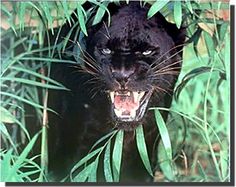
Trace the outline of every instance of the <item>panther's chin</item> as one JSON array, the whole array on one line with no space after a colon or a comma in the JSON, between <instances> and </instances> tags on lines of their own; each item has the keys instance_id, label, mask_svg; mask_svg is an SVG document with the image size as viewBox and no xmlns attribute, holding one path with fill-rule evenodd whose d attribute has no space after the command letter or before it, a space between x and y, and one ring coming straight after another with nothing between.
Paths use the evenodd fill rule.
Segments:
<instances>
[{"instance_id":1,"label":"panther's chin","mask_svg":"<svg viewBox=\"0 0 236 187\"><path fill-rule=\"evenodd\" d=\"M121 90L118 90L114 91L110 91L109 93L112 104L112 111L115 121L123 123L128 123L137 122L141 121L145 113L148 103L149 100L152 94L152 90L146 91L139 91Z\"/></svg>"}]
</instances>

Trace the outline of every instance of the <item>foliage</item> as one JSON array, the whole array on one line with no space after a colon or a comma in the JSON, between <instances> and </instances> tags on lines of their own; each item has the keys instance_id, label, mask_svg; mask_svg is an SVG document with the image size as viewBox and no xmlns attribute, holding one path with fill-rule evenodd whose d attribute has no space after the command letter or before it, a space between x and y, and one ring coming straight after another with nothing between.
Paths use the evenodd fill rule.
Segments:
<instances>
[{"instance_id":1,"label":"foliage","mask_svg":"<svg viewBox=\"0 0 236 187\"><path fill-rule=\"evenodd\" d=\"M180 27L182 23L186 24L189 44L184 48L184 54L183 67L175 91L175 98L170 109L157 107L150 109L154 111L158 128L160 132L161 143L157 148L157 166L152 169L147 153L143 131L141 124L136 130L136 138L138 151L146 169L155 181L180 181L185 182L218 181L222 182L230 180L229 160L230 106L230 53L229 20L221 19L218 13L223 11L227 13L229 9L228 3L215 2L201 3L197 1L150 1L146 0L139 3L143 5L148 3L151 5L146 19L153 16L159 11L170 21ZM1 33L1 41L8 41L7 43L1 42L1 74L0 78L1 90L0 94L1 98L0 112L1 116L0 126L2 143L1 156L1 181L48 181L47 161L47 112L53 112L47 105L48 89L67 90L62 84L49 78L51 63L59 63L63 61L55 55L56 51L63 51L73 30L79 33L87 34L86 24L91 15L91 11L96 13L91 24L95 25L101 21L102 17L106 15L110 23L110 13L107 7L110 1L103 1L89 0L94 5L87 13L82 6L87 0L78 1L7 2L1 2L1 14L2 18ZM70 181L97 181L97 171L99 160L103 159L103 165L104 177L107 182L119 181L121 170L123 136L125 132L115 130L96 142L91 151L72 168L70 175ZM50 31L58 38L59 32L55 33L55 27L59 27L67 21L74 25L63 41L57 42L53 45L45 47L44 42L48 39ZM30 106L37 113L37 124L31 124L40 127L42 132L32 137L26 126L26 119L32 114L27 114L25 108ZM38 138L41 143L40 165L35 162L36 156L30 157L29 153ZM159 111L170 111L169 120L165 124ZM74 23L70 16L76 6L79 23ZM20 130L21 138L17 139L16 134ZM67 63L77 63L68 60ZM119 0L113 2L119 4ZM23 45L23 49L18 48Z\"/></svg>"}]
</instances>

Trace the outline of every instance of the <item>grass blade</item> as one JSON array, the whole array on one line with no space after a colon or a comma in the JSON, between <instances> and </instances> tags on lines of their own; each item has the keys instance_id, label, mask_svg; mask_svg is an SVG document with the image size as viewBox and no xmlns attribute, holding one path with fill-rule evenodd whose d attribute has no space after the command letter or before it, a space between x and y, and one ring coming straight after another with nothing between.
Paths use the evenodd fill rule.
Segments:
<instances>
[{"instance_id":1,"label":"grass blade","mask_svg":"<svg viewBox=\"0 0 236 187\"><path fill-rule=\"evenodd\" d=\"M32 149L40 133L37 133L31 140L28 144L24 149L20 155L17 159L13 166L9 172L9 176L8 174L7 179L6 181L12 181L11 179L19 168L21 167L21 165L27 157L29 153Z\"/></svg>"},{"instance_id":2,"label":"grass blade","mask_svg":"<svg viewBox=\"0 0 236 187\"><path fill-rule=\"evenodd\" d=\"M26 99L10 93L4 92L0 92L0 95L3 95L8 96L23 102L32 106L43 109L45 108L43 106L31 101ZM54 114L54 111L48 108L47 109L47 110L53 112Z\"/></svg>"},{"instance_id":3,"label":"grass blade","mask_svg":"<svg viewBox=\"0 0 236 187\"><path fill-rule=\"evenodd\" d=\"M94 162L94 164L92 165L90 174L88 180L88 182L96 182L97 180L97 171L99 159L99 155Z\"/></svg>"},{"instance_id":4,"label":"grass blade","mask_svg":"<svg viewBox=\"0 0 236 187\"><path fill-rule=\"evenodd\" d=\"M79 3L77 6L77 10L78 16L80 27L83 33L87 36L88 36L86 27L85 22L85 17L83 12L83 8Z\"/></svg>"},{"instance_id":5,"label":"grass blade","mask_svg":"<svg viewBox=\"0 0 236 187\"><path fill-rule=\"evenodd\" d=\"M72 181L75 182L85 182L87 178L88 178L90 173L91 173L92 168L93 168L95 163L93 162L86 167L80 172L78 173L80 174L76 175Z\"/></svg>"},{"instance_id":6,"label":"grass blade","mask_svg":"<svg viewBox=\"0 0 236 187\"><path fill-rule=\"evenodd\" d=\"M154 111L156 120L156 123L160 133L161 137L166 153L169 160L172 160L172 150L169 134L164 121L159 111L160 110L155 109Z\"/></svg>"},{"instance_id":7,"label":"grass blade","mask_svg":"<svg viewBox=\"0 0 236 187\"><path fill-rule=\"evenodd\" d=\"M11 114L8 110L0 106L0 115L1 119L0 117L0 122L7 123L14 123L16 120L15 116Z\"/></svg>"},{"instance_id":8,"label":"grass blade","mask_svg":"<svg viewBox=\"0 0 236 187\"><path fill-rule=\"evenodd\" d=\"M78 169L78 168L84 164L93 157L101 151L101 148L99 148L95 150L86 156L82 159L75 165L74 166L71 170L70 175L71 180L73 180L73 179L72 175L74 171Z\"/></svg>"},{"instance_id":9,"label":"grass blade","mask_svg":"<svg viewBox=\"0 0 236 187\"><path fill-rule=\"evenodd\" d=\"M102 19L106 11L108 14L108 25L110 25L110 13L108 9L107 8L108 4L110 3L109 1L105 1L103 4L99 4L99 7L93 21L92 25L95 25L99 23Z\"/></svg>"},{"instance_id":10,"label":"grass blade","mask_svg":"<svg viewBox=\"0 0 236 187\"><path fill-rule=\"evenodd\" d=\"M113 151L112 160L113 171L114 179L115 182L119 182L120 173L121 163L122 156L123 140L124 132L125 131L121 130L117 133L116 137Z\"/></svg>"},{"instance_id":11,"label":"grass blade","mask_svg":"<svg viewBox=\"0 0 236 187\"><path fill-rule=\"evenodd\" d=\"M92 150L103 141L111 136L115 133L117 133L117 130L113 130L115 131L112 131L101 138L95 142L96 143L92 146L91 150Z\"/></svg>"},{"instance_id":12,"label":"grass blade","mask_svg":"<svg viewBox=\"0 0 236 187\"><path fill-rule=\"evenodd\" d=\"M69 90L67 89L63 86L57 86L49 84L45 84L40 82L26 79L22 78L6 77L2 77L1 79L0 77L0 82L5 81L14 81L20 83L31 85L39 87L51 89L64 90Z\"/></svg>"},{"instance_id":13,"label":"grass blade","mask_svg":"<svg viewBox=\"0 0 236 187\"><path fill-rule=\"evenodd\" d=\"M109 141L106 147L104 158L104 175L107 183L108 182L113 182L113 180L111 166L110 154L111 154L110 148L111 146L111 142Z\"/></svg>"},{"instance_id":14,"label":"grass blade","mask_svg":"<svg viewBox=\"0 0 236 187\"><path fill-rule=\"evenodd\" d=\"M214 58L215 48L214 42L211 36L208 32L204 31L203 36L204 34L204 38L206 45L209 56L210 57L212 58L213 56Z\"/></svg>"},{"instance_id":15,"label":"grass blade","mask_svg":"<svg viewBox=\"0 0 236 187\"><path fill-rule=\"evenodd\" d=\"M169 1L170 0L166 0L164 1L156 1L151 7L148 12L148 13L147 17L150 18L153 16L165 6Z\"/></svg>"},{"instance_id":16,"label":"grass blade","mask_svg":"<svg viewBox=\"0 0 236 187\"><path fill-rule=\"evenodd\" d=\"M11 69L22 72L32 75L36 77L44 80L59 86L64 87L62 84L48 77L34 71L29 70L21 67L16 66L9 68Z\"/></svg>"},{"instance_id":17,"label":"grass blade","mask_svg":"<svg viewBox=\"0 0 236 187\"><path fill-rule=\"evenodd\" d=\"M136 142L140 156L146 169L151 176L153 177L153 173L151 167L151 165L149 159L146 145L144 136L143 127L144 126L140 125L139 126L136 130Z\"/></svg>"},{"instance_id":18,"label":"grass blade","mask_svg":"<svg viewBox=\"0 0 236 187\"><path fill-rule=\"evenodd\" d=\"M175 1L174 4L174 18L177 28L180 28L181 27L182 19L182 9L181 5L182 7L182 2L180 1Z\"/></svg>"}]
</instances>

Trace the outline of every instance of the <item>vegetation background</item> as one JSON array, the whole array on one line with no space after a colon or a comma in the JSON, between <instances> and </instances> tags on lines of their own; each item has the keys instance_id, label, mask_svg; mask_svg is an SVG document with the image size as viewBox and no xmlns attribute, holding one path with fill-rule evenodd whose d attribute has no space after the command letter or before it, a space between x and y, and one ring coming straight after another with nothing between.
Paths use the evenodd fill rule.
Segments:
<instances>
[{"instance_id":1,"label":"vegetation background","mask_svg":"<svg viewBox=\"0 0 236 187\"><path fill-rule=\"evenodd\" d=\"M160 1L140 1L140 5L151 4L147 17L151 17L159 11L171 22L175 22L178 27L184 22L187 27L188 43L184 49L183 67L175 91L175 98L170 109L156 107L152 109L155 113L157 123L160 133L161 142L158 146L157 157L157 166L152 169L146 150L145 140L143 136L142 125L136 131L137 143L141 158L147 170L155 181L196 182L230 182L230 176L230 60L229 1ZM68 31L68 37L60 43L45 47L44 42L48 35L48 31L60 26L67 21L76 26L72 28L87 35L86 24L92 10L95 12L93 24L99 23L104 15L109 17L108 4L112 2L119 4L119 0L109 1L88 0L95 6L87 13L82 6L87 0L75 1L62 1L1 2L1 68L0 83L1 88L0 95L1 99L0 112L1 148L0 154L1 181L14 182L42 182L53 181L53 176L48 171L47 129L50 124L47 119L48 112L55 112L47 107L49 89L56 89L61 92L67 90L62 84L50 78L50 72L51 64L63 62L60 58L53 55L57 52L64 50L72 31ZM108 182L119 181L120 167L122 160L122 151L123 131L114 130L97 142L91 152L74 166L68 176L60 180L74 182L97 181L98 160L103 160L104 179ZM28 105L32 106L37 114L37 123L26 126L26 120L32 117L25 109ZM169 110L170 114L168 122L164 123L158 110ZM70 15L76 7L79 21L75 23L70 19ZM40 146L41 151L39 155L35 155L32 151L36 141ZM42 128L37 134L31 134L30 128ZM16 53L20 45L23 50L21 53ZM115 138L115 144L112 148L110 141ZM126 0L127 5L130 0ZM38 48L34 48L36 44Z\"/></svg>"}]
</instances>

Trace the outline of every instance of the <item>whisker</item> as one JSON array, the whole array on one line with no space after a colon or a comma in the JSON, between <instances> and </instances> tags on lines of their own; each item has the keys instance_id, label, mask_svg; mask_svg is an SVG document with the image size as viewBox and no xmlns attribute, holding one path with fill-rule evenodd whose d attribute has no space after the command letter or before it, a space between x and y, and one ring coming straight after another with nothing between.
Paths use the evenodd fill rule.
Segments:
<instances>
[{"instance_id":1,"label":"whisker","mask_svg":"<svg viewBox=\"0 0 236 187\"><path fill-rule=\"evenodd\" d=\"M88 63L89 62L95 66L96 66L99 71L100 69L100 68L97 64L95 59L85 50L83 50L79 42L77 40L76 42L70 39L67 40L75 44L77 44L84 58L85 57L87 61L88 59ZM76 53L70 53L73 54L80 58Z\"/></svg>"},{"instance_id":2,"label":"whisker","mask_svg":"<svg viewBox=\"0 0 236 187\"><path fill-rule=\"evenodd\" d=\"M80 67L76 66L69 66L75 68L76 69L73 73L79 72L82 73L88 73L95 77L99 77L99 74L89 70L90 69L85 68L81 66Z\"/></svg>"},{"instance_id":3,"label":"whisker","mask_svg":"<svg viewBox=\"0 0 236 187\"><path fill-rule=\"evenodd\" d=\"M175 61L168 65L162 68L157 70L157 71L154 70L156 69L158 68L152 68L152 71L153 69L156 73L157 72L163 71L168 68L177 64L178 64L183 61L182 58L181 60ZM177 67L180 68L182 67Z\"/></svg>"},{"instance_id":4,"label":"whisker","mask_svg":"<svg viewBox=\"0 0 236 187\"><path fill-rule=\"evenodd\" d=\"M100 78L99 80L99 77L94 77L84 82L83 85L89 84L93 84L97 83L102 82Z\"/></svg>"},{"instance_id":5,"label":"whisker","mask_svg":"<svg viewBox=\"0 0 236 187\"><path fill-rule=\"evenodd\" d=\"M110 39L109 36L108 36L104 33L101 31L98 32L102 34L108 39Z\"/></svg>"},{"instance_id":6,"label":"whisker","mask_svg":"<svg viewBox=\"0 0 236 187\"><path fill-rule=\"evenodd\" d=\"M162 73L154 74L155 76L162 75L178 75L179 73L179 71L169 71Z\"/></svg>"},{"instance_id":7,"label":"whisker","mask_svg":"<svg viewBox=\"0 0 236 187\"><path fill-rule=\"evenodd\" d=\"M160 56L156 61L160 60L160 59L166 55L166 54L175 49L179 47L182 47L186 45L187 44L182 44L175 46L170 49ZM177 53L181 52L184 50L182 49L177 52Z\"/></svg>"},{"instance_id":8,"label":"whisker","mask_svg":"<svg viewBox=\"0 0 236 187\"><path fill-rule=\"evenodd\" d=\"M166 79L160 79L159 77L152 75L154 76L149 76L149 78L152 78L150 79L160 81L164 81L170 86L172 86L172 84L170 83L171 82Z\"/></svg>"},{"instance_id":9,"label":"whisker","mask_svg":"<svg viewBox=\"0 0 236 187\"><path fill-rule=\"evenodd\" d=\"M82 52L83 56L87 56L83 53L85 53L92 59L90 60L94 60L92 61L96 63L96 60L85 50L83 50L79 42L78 41L76 42L79 47L81 52Z\"/></svg>"},{"instance_id":10,"label":"whisker","mask_svg":"<svg viewBox=\"0 0 236 187\"><path fill-rule=\"evenodd\" d=\"M86 60L96 67L98 71L101 71L101 69L99 65L95 62L94 62L89 58L87 56L83 56Z\"/></svg>"},{"instance_id":11,"label":"whisker","mask_svg":"<svg viewBox=\"0 0 236 187\"><path fill-rule=\"evenodd\" d=\"M161 87L157 86L153 86L155 91L161 91L171 96L171 94L165 89Z\"/></svg>"},{"instance_id":12,"label":"whisker","mask_svg":"<svg viewBox=\"0 0 236 187\"><path fill-rule=\"evenodd\" d=\"M172 58L178 54L183 51L183 49L179 51L175 53L166 59L165 59L158 64L156 64L158 60L156 60L150 65L151 67L155 64L157 65L152 68L155 69L157 68L168 60ZM160 59L159 57L158 59Z\"/></svg>"},{"instance_id":13,"label":"whisker","mask_svg":"<svg viewBox=\"0 0 236 187\"><path fill-rule=\"evenodd\" d=\"M92 59L89 59L95 63L96 63L96 60L85 50L83 50L79 42L78 41L74 41L70 39L67 40L74 44L77 44L78 45L80 50L83 54L83 56L87 56L83 53L85 53ZM65 39L67 38L63 37L61 37ZM75 53L72 54L77 55Z\"/></svg>"},{"instance_id":14,"label":"whisker","mask_svg":"<svg viewBox=\"0 0 236 187\"><path fill-rule=\"evenodd\" d=\"M77 56L78 58L84 62L94 70L96 71L96 73L94 71L93 74L99 73L98 72L101 72L101 70L97 68L100 68L98 66L94 66L95 64L90 62L90 61L87 60L79 56ZM71 52L61 52L63 53L72 55L71 54L73 55L75 53Z\"/></svg>"},{"instance_id":15,"label":"whisker","mask_svg":"<svg viewBox=\"0 0 236 187\"><path fill-rule=\"evenodd\" d=\"M100 85L93 87L89 92L90 96L92 93L93 92L95 93L91 96L92 100L102 89L102 85Z\"/></svg>"},{"instance_id":16,"label":"whisker","mask_svg":"<svg viewBox=\"0 0 236 187\"><path fill-rule=\"evenodd\" d=\"M106 31L108 35L108 39L112 38L111 37L107 26L105 22L103 21L104 26Z\"/></svg>"},{"instance_id":17,"label":"whisker","mask_svg":"<svg viewBox=\"0 0 236 187\"><path fill-rule=\"evenodd\" d=\"M171 70L180 70L182 68L180 67L167 67L167 68L160 70L159 70L153 73L158 73L161 72L159 73L165 72Z\"/></svg>"}]
</instances>

